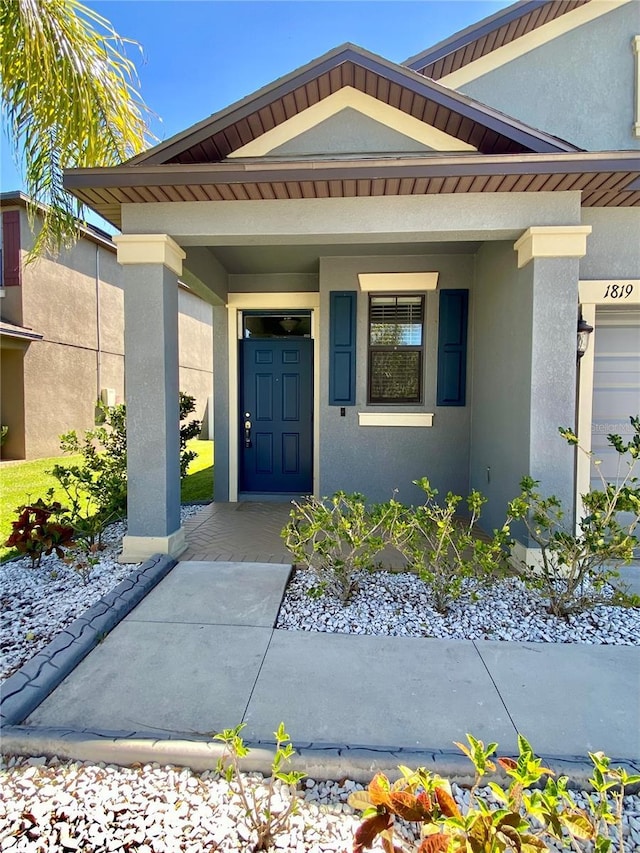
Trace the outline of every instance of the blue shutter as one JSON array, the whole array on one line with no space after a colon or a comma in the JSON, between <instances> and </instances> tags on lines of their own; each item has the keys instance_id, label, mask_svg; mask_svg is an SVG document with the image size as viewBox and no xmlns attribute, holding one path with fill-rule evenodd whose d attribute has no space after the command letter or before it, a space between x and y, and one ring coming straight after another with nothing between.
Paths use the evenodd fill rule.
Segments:
<instances>
[{"instance_id":1,"label":"blue shutter","mask_svg":"<svg viewBox=\"0 0 640 853\"><path fill-rule=\"evenodd\" d=\"M466 401L467 326L468 318L468 290L456 289L440 291L439 300L438 376L437 383L437 406L464 406Z\"/></svg>"},{"instance_id":2,"label":"blue shutter","mask_svg":"<svg viewBox=\"0 0 640 853\"><path fill-rule=\"evenodd\" d=\"M329 389L329 405L340 406L355 405L356 344L357 291L331 291L330 296Z\"/></svg>"}]
</instances>

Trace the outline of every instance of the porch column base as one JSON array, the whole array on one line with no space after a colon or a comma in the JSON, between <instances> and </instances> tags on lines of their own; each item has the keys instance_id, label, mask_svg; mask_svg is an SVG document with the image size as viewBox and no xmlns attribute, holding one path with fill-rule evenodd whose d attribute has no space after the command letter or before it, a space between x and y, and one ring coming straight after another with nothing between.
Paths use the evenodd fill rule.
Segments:
<instances>
[{"instance_id":1,"label":"porch column base","mask_svg":"<svg viewBox=\"0 0 640 853\"><path fill-rule=\"evenodd\" d=\"M516 540L512 546L509 562L513 569L523 576L539 570L542 565L541 551L539 547L529 547Z\"/></svg>"},{"instance_id":2,"label":"porch column base","mask_svg":"<svg viewBox=\"0 0 640 853\"><path fill-rule=\"evenodd\" d=\"M119 563L137 563L142 562L159 553L168 555L176 558L186 551L187 545L184 528L180 526L178 530L168 536L138 536L124 535L122 543L122 551L118 558Z\"/></svg>"}]
</instances>

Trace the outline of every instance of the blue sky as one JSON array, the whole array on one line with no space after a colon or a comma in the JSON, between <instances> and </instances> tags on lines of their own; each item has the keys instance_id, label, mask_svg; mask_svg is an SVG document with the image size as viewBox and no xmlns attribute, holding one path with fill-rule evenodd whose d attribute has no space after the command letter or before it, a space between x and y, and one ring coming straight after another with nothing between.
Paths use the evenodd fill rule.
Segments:
<instances>
[{"instance_id":1,"label":"blue sky","mask_svg":"<svg viewBox=\"0 0 640 853\"><path fill-rule=\"evenodd\" d=\"M143 100L162 121L153 121L152 130L159 139L167 138L348 40L398 63L474 22L510 4L501 0L109 0L87 3L111 21L119 35L136 40L143 48L129 53L137 63ZM2 137L1 191L20 189L21 181Z\"/></svg>"}]
</instances>

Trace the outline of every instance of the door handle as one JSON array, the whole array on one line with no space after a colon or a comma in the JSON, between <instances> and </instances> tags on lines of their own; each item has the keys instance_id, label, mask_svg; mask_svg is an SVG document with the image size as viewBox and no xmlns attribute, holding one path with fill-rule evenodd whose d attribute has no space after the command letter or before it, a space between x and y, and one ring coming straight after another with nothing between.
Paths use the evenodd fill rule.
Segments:
<instances>
[{"instance_id":1,"label":"door handle","mask_svg":"<svg viewBox=\"0 0 640 853\"><path fill-rule=\"evenodd\" d=\"M245 435L244 442L245 448L251 448L252 444L251 439L251 425L252 427L251 421L247 420L244 423L244 431Z\"/></svg>"}]
</instances>

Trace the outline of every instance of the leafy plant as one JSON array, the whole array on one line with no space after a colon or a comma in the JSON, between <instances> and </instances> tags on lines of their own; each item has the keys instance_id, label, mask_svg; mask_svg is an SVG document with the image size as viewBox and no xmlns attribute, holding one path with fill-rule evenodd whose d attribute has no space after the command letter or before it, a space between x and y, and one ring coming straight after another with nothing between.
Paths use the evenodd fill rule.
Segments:
<instances>
[{"instance_id":1,"label":"leafy plant","mask_svg":"<svg viewBox=\"0 0 640 853\"><path fill-rule=\"evenodd\" d=\"M8 436L9 429L8 425L0 425L0 447L4 445Z\"/></svg>"},{"instance_id":2,"label":"leafy plant","mask_svg":"<svg viewBox=\"0 0 640 853\"><path fill-rule=\"evenodd\" d=\"M72 527L55 520L64 510L59 502L51 502L47 503L40 497L37 501L17 508L18 519L12 523L12 532L4 544L9 547L15 548L20 553L30 557L32 568L39 567L43 555L49 555L54 552L62 558L65 550L73 541L74 531Z\"/></svg>"},{"instance_id":3,"label":"leafy plant","mask_svg":"<svg viewBox=\"0 0 640 853\"><path fill-rule=\"evenodd\" d=\"M127 475L126 470L126 410L124 405L108 407L99 402L98 406L103 415L103 423L92 430L87 430L82 438L73 430L61 436L61 449L66 453L81 456L81 462L74 464L55 464L51 472L58 480L66 495L69 506L68 521L82 540L90 547L101 542L101 535L106 525L126 514Z\"/></svg>"},{"instance_id":4,"label":"leafy plant","mask_svg":"<svg viewBox=\"0 0 640 853\"><path fill-rule=\"evenodd\" d=\"M196 402L194 397L180 391L179 396L180 430L180 475L183 479L187 474L188 466L197 456L196 452L191 450L187 450L187 442L192 439L198 437L201 431L202 426L201 421L194 419L186 421L187 417L195 411L196 407Z\"/></svg>"},{"instance_id":5,"label":"leafy plant","mask_svg":"<svg viewBox=\"0 0 640 853\"><path fill-rule=\"evenodd\" d=\"M522 520L531 538L540 548L540 565L532 566L526 580L530 586L540 589L548 600L548 610L556 616L566 616L610 599L604 589L608 581L618 576L617 565L629 563L640 542L635 534L640 517L640 490L634 471L640 455L640 417L630 417L634 434L626 444L619 435L608 435L608 442L619 453L618 476L615 482L607 482L595 461L602 487L582 496L584 514L578 524L578 531L574 532L565 518L561 502L556 496L543 497L538 491L539 482L527 476L521 480L521 494L509 504L509 511L513 518ZM560 429L561 435L581 452L576 435L570 429ZM624 522L619 513L630 513Z\"/></svg>"},{"instance_id":6,"label":"leafy plant","mask_svg":"<svg viewBox=\"0 0 640 853\"><path fill-rule=\"evenodd\" d=\"M375 556L386 546L385 532L396 510L392 502L368 508L364 496L358 493L348 494L341 491L328 498L308 497L304 503L293 502L289 522L281 534L287 548L292 554L296 563L303 565L315 573L318 581L309 593L317 597L328 592L335 595L345 604L357 587L352 576L356 571L373 568Z\"/></svg>"},{"instance_id":7,"label":"leafy plant","mask_svg":"<svg viewBox=\"0 0 640 853\"><path fill-rule=\"evenodd\" d=\"M607 853L613 842L612 826L616 828L619 853L624 853L622 826L622 803L625 787L640 782L640 776L630 775L623 768L611 769L609 760L599 752L590 756L594 766L593 786L597 796L588 797L586 809L579 807L569 788L566 775L554 780L554 774L535 756L529 743L522 735L518 736L518 758L497 758L498 763L511 781L506 788L491 780L488 785L494 801L479 786L487 773L497 769L491 757L497 749L497 743L487 745L468 734L466 744L456 744L472 762L477 773L465 811L454 801L449 782L421 767L414 771L400 765L401 778L392 784L384 774L376 774L365 792L354 792L347 800L352 807L363 812L363 820L356 832L353 848L354 853L362 853L379 835L386 853L412 849L419 853L501 853L506 850L529 853L551 849L547 843L554 842L580 851L585 843L594 845L595 853ZM414 846L404 841L399 847L395 829L397 819L419 825L419 840Z\"/></svg>"},{"instance_id":8,"label":"leafy plant","mask_svg":"<svg viewBox=\"0 0 640 853\"><path fill-rule=\"evenodd\" d=\"M438 491L432 487L428 479L424 477L413 482L425 492L425 502L417 507L405 507L395 502L396 512L390 527L390 541L406 558L422 579L429 584L435 607L439 612L446 612L452 601L459 599L465 587L476 587L496 577L503 567L505 555L503 550L509 541L509 521L489 539L480 539L474 530L487 499L475 490L467 497L468 517L464 520L456 516L463 497L448 492L443 505L437 502Z\"/></svg>"},{"instance_id":9,"label":"leafy plant","mask_svg":"<svg viewBox=\"0 0 640 853\"><path fill-rule=\"evenodd\" d=\"M91 545L81 541L73 548L69 550L63 560L65 563L75 570L82 580L84 585L88 585L94 569L99 562L98 552L100 547L96 544Z\"/></svg>"},{"instance_id":10,"label":"leafy plant","mask_svg":"<svg viewBox=\"0 0 640 853\"><path fill-rule=\"evenodd\" d=\"M285 772L283 767L295 752L289 736L285 730L284 723L280 723L278 730L274 734L276 741L276 751L272 761L271 774L265 790L262 794L257 787L248 783L240 771L240 760L248 755L250 751L239 734L246 724L241 724L232 729L227 729L213 737L225 745L225 754L218 760L217 771L227 782L233 795L239 799L249 826L255 836L254 851L265 850L272 846L277 835L286 829L290 817L297 810L297 784L307 775L298 771ZM282 787L288 792L288 802L282 796Z\"/></svg>"},{"instance_id":11,"label":"leafy plant","mask_svg":"<svg viewBox=\"0 0 640 853\"><path fill-rule=\"evenodd\" d=\"M72 465L56 464L51 471L60 483L66 495L69 506L68 521L90 549L95 544L100 545L102 532L109 523L126 515L127 505L127 470L126 407L123 403L109 408L99 401L98 409L101 414L101 422L96 428L86 431L81 439L75 430L61 436L61 448L65 453L81 456L81 462ZM191 420L180 424L180 476L185 477L189 465L197 456L196 452L186 448L187 442L200 433L201 421ZM180 418L182 423L195 409L195 398L180 391L179 402Z\"/></svg>"}]
</instances>

